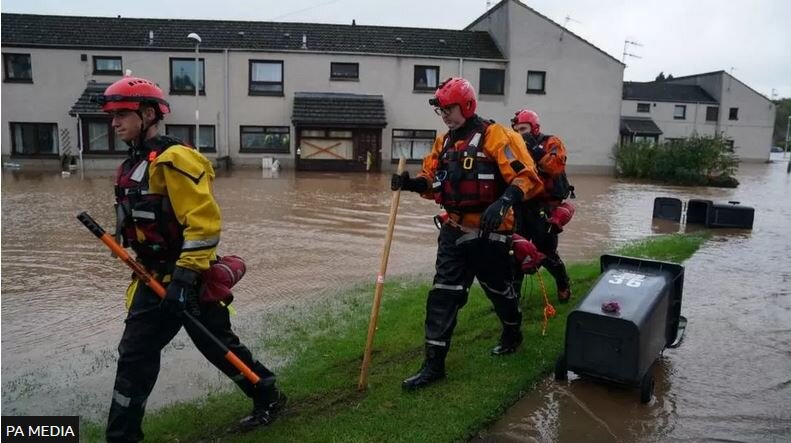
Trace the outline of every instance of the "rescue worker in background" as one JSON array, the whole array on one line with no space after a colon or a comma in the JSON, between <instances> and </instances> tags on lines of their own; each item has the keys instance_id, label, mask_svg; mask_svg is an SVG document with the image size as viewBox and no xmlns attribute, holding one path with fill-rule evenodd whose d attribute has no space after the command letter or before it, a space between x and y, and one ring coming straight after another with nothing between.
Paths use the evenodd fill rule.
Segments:
<instances>
[{"instance_id":1,"label":"rescue worker in background","mask_svg":"<svg viewBox=\"0 0 791 443\"><path fill-rule=\"evenodd\" d=\"M538 250L546 256L541 264L550 272L556 283L559 302L567 302L571 297L570 281L564 264L558 253L558 235L562 228L570 219L574 209L570 203L562 203L570 196L574 198L573 192L574 188L569 184L565 173L566 149L563 143L557 136L541 134L538 113L528 109L523 109L515 113L511 127L523 136L529 152L538 169L543 185L543 192L536 198L517 207L517 232L534 243ZM520 273L515 283L516 292L520 292L524 275Z\"/></svg>"},{"instance_id":2,"label":"rescue worker in background","mask_svg":"<svg viewBox=\"0 0 791 443\"><path fill-rule=\"evenodd\" d=\"M513 353L522 341L521 324L522 318L517 296L513 289L513 275L509 253L513 223L512 206L541 192L541 183L532 160L527 153L523 140L515 133L500 125L483 119L475 114L477 103L475 91L465 78L451 78L441 84L429 101L450 131L436 139L431 152L424 158L421 172L413 179L408 172L392 175L391 188L417 192L443 206L450 217L440 227L433 288L428 293L425 326L425 359L419 371L402 382L403 389L412 390L424 387L445 377L445 359L449 349L459 310L466 304L469 291L475 276L493 305L503 327L500 339L492 354L501 355Z\"/></svg>"},{"instance_id":3,"label":"rescue worker in background","mask_svg":"<svg viewBox=\"0 0 791 443\"><path fill-rule=\"evenodd\" d=\"M275 374L256 360L231 329L228 308L218 303L199 303L197 297L202 274L216 258L215 251L220 239L221 218L219 208L212 194L214 171L210 162L196 150L175 139L158 135L158 122L171 110L160 88L153 82L141 78L125 77L108 87L98 99L104 112L111 114L114 132L130 146L128 156L118 169L115 189L118 219L118 232L124 243L135 251L138 260L166 286L167 295L162 300L146 285L134 279L127 292L127 315L125 329L119 345L119 359L106 432L107 442L136 442L144 439L141 425L147 399L155 384L159 372L161 351L184 325L191 339L204 356L236 383L253 402L253 412L238 424L242 431L269 424L285 404L286 397L275 387ZM201 323L262 379L255 387L218 352L208 338L182 319L184 309L189 309Z\"/></svg>"}]
</instances>

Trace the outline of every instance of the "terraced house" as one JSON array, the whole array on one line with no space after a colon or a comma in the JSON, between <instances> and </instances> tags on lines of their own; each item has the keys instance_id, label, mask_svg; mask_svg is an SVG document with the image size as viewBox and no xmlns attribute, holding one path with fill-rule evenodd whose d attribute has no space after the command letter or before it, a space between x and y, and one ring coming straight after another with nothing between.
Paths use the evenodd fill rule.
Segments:
<instances>
[{"instance_id":1,"label":"terraced house","mask_svg":"<svg viewBox=\"0 0 791 443\"><path fill-rule=\"evenodd\" d=\"M518 108L531 107L541 113L543 130L561 135L569 147L572 170L602 171L611 169L610 151L618 139L624 64L517 0L503 0L462 30L304 23L58 16L18 14L2 14L2 157L30 165L57 166L60 154L83 157L86 169L113 167L128 148L114 137L110 122L90 98L126 72L156 81L168 95L173 111L162 128L167 133L199 146L210 158L229 158L236 164L260 164L262 157L278 159L282 165L305 169L355 171L389 169L401 153L415 163L425 155L444 126L426 103L439 83L450 76L465 76L479 89L479 114L506 124ZM198 75L195 74L195 42L186 36L199 33ZM195 133L196 102L199 109L200 129Z\"/></svg>"},{"instance_id":2,"label":"terraced house","mask_svg":"<svg viewBox=\"0 0 791 443\"><path fill-rule=\"evenodd\" d=\"M706 73L650 82L624 82L621 128L621 141L649 140L658 141L686 138L695 135L722 135L733 145L736 154L741 160L750 162L767 161L769 157L776 112L774 104L765 96L757 92L725 71Z\"/></svg>"}]
</instances>

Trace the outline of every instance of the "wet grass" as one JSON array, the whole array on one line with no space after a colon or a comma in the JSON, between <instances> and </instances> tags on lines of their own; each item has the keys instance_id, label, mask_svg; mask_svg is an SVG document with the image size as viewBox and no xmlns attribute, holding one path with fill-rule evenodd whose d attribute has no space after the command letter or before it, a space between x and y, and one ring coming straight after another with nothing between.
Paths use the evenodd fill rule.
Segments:
<instances>
[{"instance_id":1,"label":"wet grass","mask_svg":"<svg viewBox=\"0 0 791 443\"><path fill-rule=\"evenodd\" d=\"M266 344L269 349L292 354L289 364L279 371L281 387L291 399L282 417L269 427L247 434L232 434L227 432L250 408L249 401L237 391L214 394L201 401L173 405L148 415L143 423L147 441L158 442L218 441L249 442L271 441L334 442L458 441L469 438L494 420L552 370L556 356L562 348L566 316L574 304L556 305L558 315L550 321L546 337L541 334L543 300L537 278L527 284L523 301L525 342L516 354L499 358L490 357L489 351L499 338L500 326L488 300L477 285L472 289L467 306L461 310L451 351L447 360L448 379L416 393L402 393L400 381L418 369L422 360L425 301L430 282L403 281L386 283L380 315L367 393L356 391L373 290L366 286L355 287L344 296L264 319L266 327L284 331L275 341ZM628 245L617 252L626 255L672 261L682 261L692 255L707 237L700 235L672 235L657 237ZM588 262L569 265L575 301L584 295L600 274L598 262ZM85 424L82 438L87 441L102 441L102 430L98 424ZM555 288L551 276L543 274L550 300L555 301Z\"/></svg>"}]
</instances>

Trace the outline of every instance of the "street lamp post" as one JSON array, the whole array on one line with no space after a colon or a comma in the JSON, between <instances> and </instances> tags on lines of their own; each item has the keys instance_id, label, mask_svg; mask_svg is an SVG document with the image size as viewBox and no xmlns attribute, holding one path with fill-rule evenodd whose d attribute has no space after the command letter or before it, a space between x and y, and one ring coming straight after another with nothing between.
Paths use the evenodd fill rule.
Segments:
<instances>
[{"instance_id":1,"label":"street lamp post","mask_svg":"<svg viewBox=\"0 0 791 443\"><path fill-rule=\"evenodd\" d=\"M788 116L787 124L787 128L785 140L784 153L784 157L789 155L788 154L789 134L789 130L791 127L791 115Z\"/></svg>"},{"instance_id":2,"label":"street lamp post","mask_svg":"<svg viewBox=\"0 0 791 443\"><path fill-rule=\"evenodd\" d=\"M199 115L199 46L202 41L201 37L195 32L188 34L187 38L195 41L195 64L194 71L195 103L195 135L194 139L195 143L195 148L200 152Z\"/></svg>"}]
</instances>

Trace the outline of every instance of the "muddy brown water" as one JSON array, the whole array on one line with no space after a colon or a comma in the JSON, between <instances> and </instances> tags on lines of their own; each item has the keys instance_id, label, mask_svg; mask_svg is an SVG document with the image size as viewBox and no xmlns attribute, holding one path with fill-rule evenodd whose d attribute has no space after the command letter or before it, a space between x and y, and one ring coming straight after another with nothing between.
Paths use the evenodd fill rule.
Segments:
<instances>
[{"instance_id":1,"label":"muddy brown water","mask_svg":"<svg viewBox=\"0 0 791 443\"><path fill-rule=\"evenodd\" d=\"M718 439L732 441L783 441L791 435L791 266L791 182L782 163L743 166L738 175L743 184L736 190L670 187L633 183L600 176L573 176L578 196L576 217L561 238L561 255L568 261L591 259L627 241L679 229L678 225L651 222L652 200L657 196L738 200L757 209L754 230L720 232L687 262L683 312L691 321L681 348L666 352L656 369L657 395L649 405L639 405L636 393L573 378L567 383L543 382L480 437L488 441L635 441ZM115 368L116 346L124 324L123 296L130 274L74 217L85 209L107 228L112 227L112 177L106 171L63 177L58 173L2 171L2 413L40 415L79 414L102 419L109 404ZM243 341L260 329L260 313L290 305L307 306L358 283L373 282L379 265L390 202L388 174L275 173L241 169L220 175L214 186L224 221L220 253L234 253L247 259L248 273L235 290L238 314L232 319ZM438 211L432 202L407 194L402 197L387 277L412 276L431 277L437 233L430 218ZM198 354L182 331L165 350L160 378L148 404L150 409L228 387L229 383ZM265 345L255 348L262 361L283 364L268 354ZM183 383L184 368L189 368L190 383Z\"/></svg>"}]
</instances>

